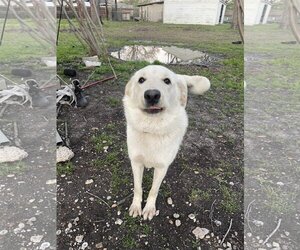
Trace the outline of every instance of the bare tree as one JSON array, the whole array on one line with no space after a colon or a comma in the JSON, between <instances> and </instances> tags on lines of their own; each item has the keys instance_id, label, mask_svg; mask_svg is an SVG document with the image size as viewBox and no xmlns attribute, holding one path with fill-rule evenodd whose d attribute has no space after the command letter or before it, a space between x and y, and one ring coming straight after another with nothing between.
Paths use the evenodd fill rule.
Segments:
<instances>
[{"instance_id":1,"label":"bare tree","mask_svg":"<svg viewBox=\"0 0 300 250\"><path fill-rule=\"evenodd\" d=\"M109 15L108 4L108 0L105 0L106 16L107 22L109 19Z\"/></svg>"},{"instance_id":2,"label":"bare tree","mask_svg":"<svg viewBox=\"0 0 300 250\"><path fill-rule=\"evenodd\" d=\"M111 64L110 60L110 56L108 53L104 36L103 27L98 12L96 7L95 9L95 4L91 5L91 8L94 8L96 20L92 20L92 19L83 0L78 0L75 5L72 0L58 0L60 1L64 1L76 18L72 19L70 18L66 10L65 6L63 6L63 10L71 28L78 39L84 46L89 48L90 55L97 55L99 59L101 58L109 63L109 64L116 79L117 78L114 70Z\"/></svg>"},{"instance_id":3,"label":"bare tree","mask_svg":"<svg viewBox=\"0 0 300 250\"><path fill-rule=\"evenodd\" d=\"M49 44L53 54L55 53L56 31L56 18L53 11L52 13L46 5L44 1L32 0L32 5L31 7L27 4L25 0L12 0L12 4L10 5L10 9L20 24L23 30L28 32L30 36L42 45L49 48ZM26 19L21 17L16 10L16 7L25 12L32 21L34 25L29 24ZM8 7L8 0L2 0L2 3Z\"/></svg>"},{"instance_id":4,"label":"bare tree","mask_svg":"<svg viewBox=\"0 0 300 250\"><path fill-rule=\"evenodd\" d=\"M244 43L244 21L243 23L244 17L244 4L243 0L235 0L234 5L233 16L232 25L231 25L233 29L238 29L239 33L243 43Z\"/></svg>"},{"instance_id":5,"label":"bare tree","mask_svg":"<svg viewBox=\"0 0 300 250\"><path fill-rule=\"evenodd\" d=\"M280 24L280 28L284 29L288 29L289 27L289 0L284 0L284 8L282 14L282 18Z\"/></svg>"}]
</instances>

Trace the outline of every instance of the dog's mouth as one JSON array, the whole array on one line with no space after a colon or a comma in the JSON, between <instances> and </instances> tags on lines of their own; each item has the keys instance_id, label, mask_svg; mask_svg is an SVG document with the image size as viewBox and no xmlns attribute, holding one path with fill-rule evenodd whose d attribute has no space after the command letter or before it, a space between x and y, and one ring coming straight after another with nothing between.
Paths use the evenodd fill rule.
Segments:
<instances>
[{"instance_id":1,"label":"dog's mouth","mask_svg":"<svg viewBox=\"0 0 300 250\"><path fill-rule=\"evenodd\" d=\"M156 114L161 112L165 109L164 108L155 106L152 106L145 108L144 111L145 112L149 114Z\"/></svg>"}]
</instances>

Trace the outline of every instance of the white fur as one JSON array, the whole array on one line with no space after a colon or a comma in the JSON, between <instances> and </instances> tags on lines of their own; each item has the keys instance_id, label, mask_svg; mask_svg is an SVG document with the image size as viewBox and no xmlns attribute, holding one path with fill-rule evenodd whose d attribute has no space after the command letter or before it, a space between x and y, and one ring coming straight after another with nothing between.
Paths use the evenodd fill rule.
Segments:
<instances>
[{"instance_id":1,"label":"white fur","mask_svg":"<svg viewBox=\"0 0 300 250\"><path fill-rule=\"evenodd\" d=\"M132 204L129 210L130 215L134 217L143 215L144 219L152 219L156 212L156 200L161 183L170 165L176 156L188 125L188 119L185 109L187 98L187 90L189 86L191 91L196 94L202 94L209 89L210 83L207 78L199 76L194 76L178 75L164 67L152 65L137 71L127 84L123 101L127 123L127 140L129 157L131 162L134 178L134 196ZM145 107L144 92L150 89L158 89L161 93L161 97L158 105L165 109L157 114L149 114L144 111ZM154 168L153 184L148 196L146 204L142 212L141 204L142 200L142 179L144 167L149 168ZM167 78L171 79L171 84L167 85L163 80ZM146 78L145 82L141 84L138 81L141 77Z\"/></svg>"}]
</instances>

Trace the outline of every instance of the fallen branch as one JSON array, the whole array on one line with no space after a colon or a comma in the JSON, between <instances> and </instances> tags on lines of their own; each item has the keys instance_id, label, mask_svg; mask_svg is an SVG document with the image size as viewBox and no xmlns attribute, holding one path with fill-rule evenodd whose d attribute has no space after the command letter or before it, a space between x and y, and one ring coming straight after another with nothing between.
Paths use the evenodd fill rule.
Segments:
<instances>
[{"instance_id":1,"label":"fallen branch","mask_svg":"<svg viewBox=\"0 0 300 250\"><path fill-rule=\"evenodd\" d=\"M92 83L85 85L82 87L80 88L85 89L87 89L85 88L91 87L100 83L103 83L110 80L117 79L115 76L111 76L111 77L106 78Z\"/></svg>"},{"instance_id":2,"label":"fallen branch","mask_svg":"<svg viewBox=\"0 0 300 250\"><path fill-rule=\"evenodd\" d=\"M228 229L222 240L220 244L221 245L224 243L225 239L226 238L228 234L231 229L233 220L231 218L229 228Z\"/></svg>"},{"instance_id":3,"label":"fallen branch","mask_svg":"<svg viewBox=\"0 0 300 250\"><path fill-rule=\"evenodd\" d=\"M246 221L247 219L247 224L251 232L252 232L252 229L250 225L250 214L252 207L253 202L255 202L255 200L254 200L250 202L247 208L245 215Z\"/></svg>"},{"instance_id":4,"label":"fallen branch","mask_svg":"<svg viewBox=\"0 0 300 250\"><path fill-rule=\"evenodd\" d=\"M109 204L101 198L98 196L93 194L88 191L86 191L86 193L98 199L103 203L109 207L110 208Z\"/></svg>"},{"instance_id":5,"label":"fallen branch","mask_svg":"<svg viewBox=\"0 0 300 250\"><path fill-rule=\"evenodd\" d=\"M270 238L274 235L279 228L281 224L282 219L279 219L276 227L272 232L270 235L269 233L269 235L262 244L263 244L263 245L267 243Z\"/></svg>"},{"instance_id":6,"label":"fallen branch","mask_svg":"<svg viewBox=\"0 0 300 250\"><path fill-rule=\"evenodd\" d=\"M124 203L127 199L133 195L133 193L130 194L118 202L112 205L111 207L114 208Z\"/></svg>"}]
</instances>

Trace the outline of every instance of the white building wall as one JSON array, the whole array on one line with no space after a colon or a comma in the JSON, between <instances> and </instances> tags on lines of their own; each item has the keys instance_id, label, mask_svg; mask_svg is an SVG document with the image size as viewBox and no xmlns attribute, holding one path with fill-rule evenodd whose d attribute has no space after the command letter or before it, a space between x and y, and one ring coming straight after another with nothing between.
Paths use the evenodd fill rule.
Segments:
<instances>
[{"instance_id":1,"label":"white building wall","mask_svg":"<svg viewBox=\"0 0 300 250\"><path fill-rule=\"evenodd\" d=\"M140 16L144 21L159 22L163 20L163 4L151 4L153 5L148 5L139 7Z\"/></svg>"},{"instance_id":2,"label":"white building wall","mask_svg":"<svg viewBox=\"0 0 300 250\"><path fill-rule=\"evenodd\" d=\"M180 0L165 0L164 3L163 23L184 24L194 24L213 25L218 24L217 20L219 19L219 0L186 0L184 1Z\"/></svg>"},{"instance_id":3,"label":"white building wall","mask_svg":"<svg viewBox=\"0 0 300 250\"><path fill-rule=\"evenodd\" d=\"M262 16L265 3L262 2L262 0L244 0L244 24L247 25L251 25L260 24L260 21ZM264 24L266 23L271 9L271 5L268 5L266 13L262 23Z\"/></svg>"}]
</instances>

